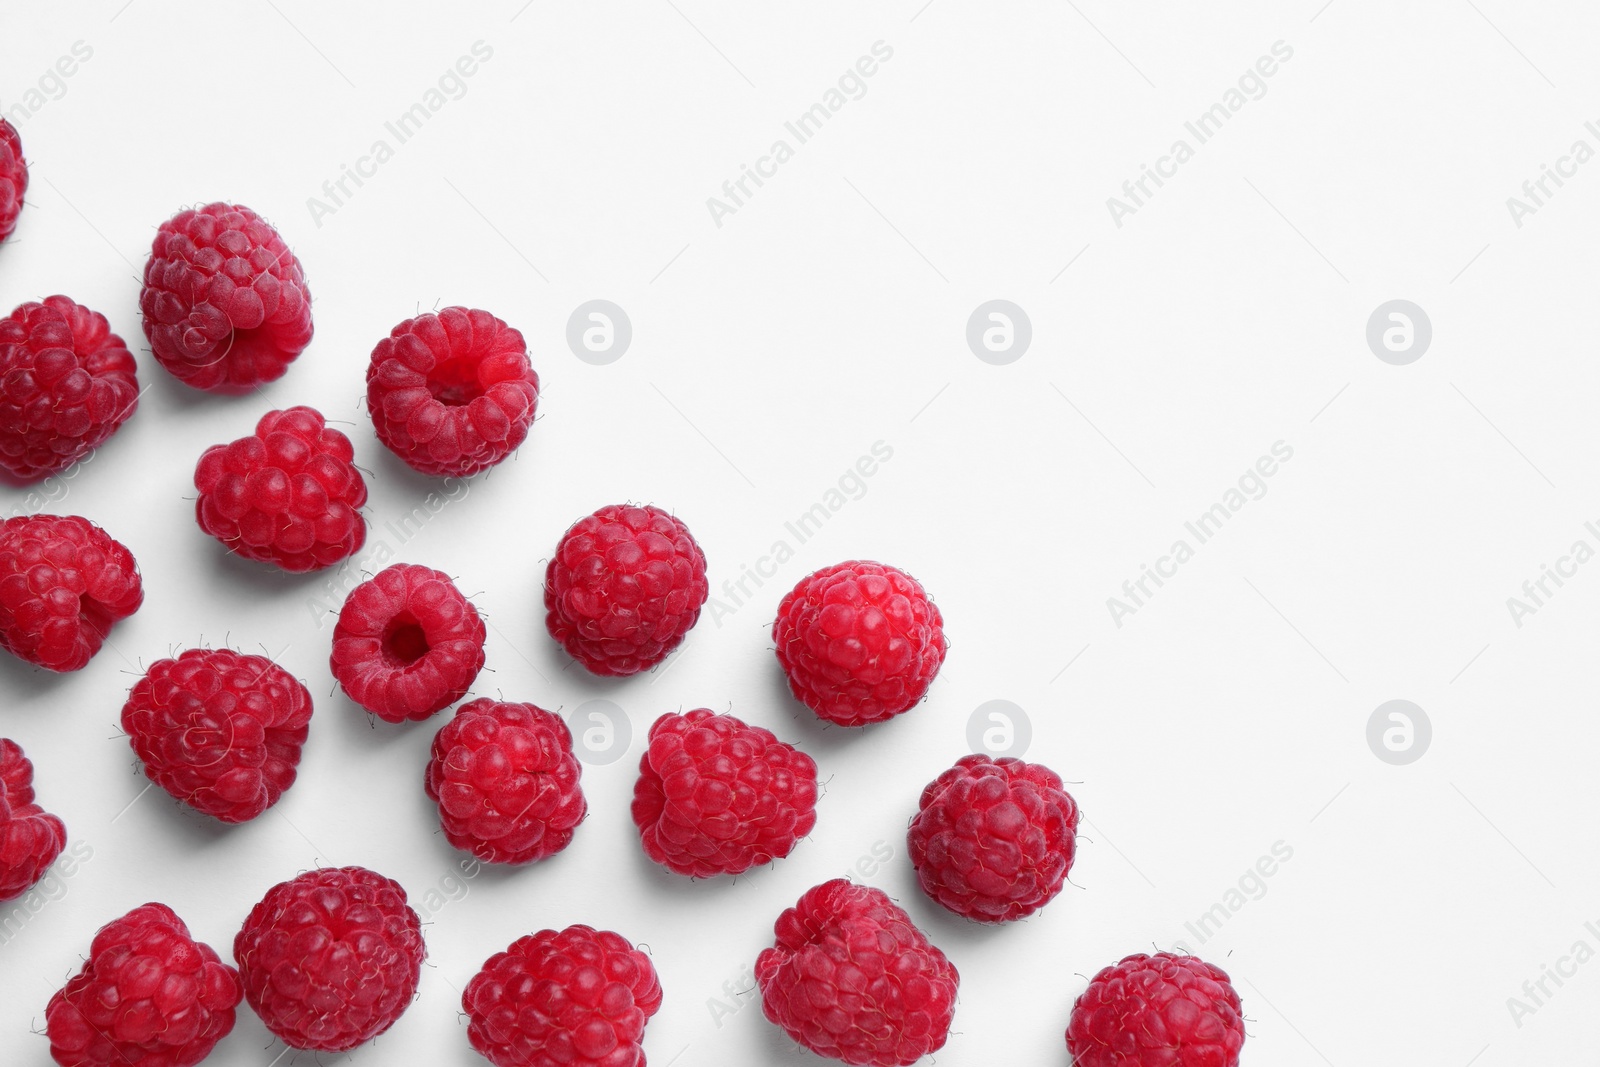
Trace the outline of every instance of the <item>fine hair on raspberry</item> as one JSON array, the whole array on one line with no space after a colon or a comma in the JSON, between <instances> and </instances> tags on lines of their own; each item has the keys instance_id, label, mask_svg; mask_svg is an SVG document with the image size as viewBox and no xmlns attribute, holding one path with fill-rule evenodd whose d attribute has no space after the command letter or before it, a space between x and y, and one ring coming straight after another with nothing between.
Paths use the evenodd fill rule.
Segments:
<instances>
[{"instance_id":1,"label":"fine hair on raspberry","mask_svg":"<svg viewBox=\"0 0 1600 1067\"><path fill-rule=\"evenodd\" d=\"M269 412L260 419L253 434L224 445L211 446L200 458L194 476L197 522L202 529L240 557L275 565L289 572L304 572L329 567L357 553L365 543L368 528L359 510L367 501L367 486L353 459L353 448L347 436L329 426L317 410L301 406Z\"/></svg>"},{"instance_id":2,"label":"fine hair on raspberry","mask_svg":"<svg viewBox=\"0 0 1600 1067\"><path fill-rule=\"evenodd\" d=\"M787 856L815 826L818 789L816 762L766 729L750 726L734 716L698 708L684 714L664 714L650 727L648 747L640 762L631 811L646 855L676 874L702 878L742 872Z\"/></svg>"},{"instance_id":3,"label":"fine hair on raspberry","mask_svg":"<svg viewBox=\"0 0 1600 1067\"><path fill-rule=\"evenodd\" d=\"M29 183L29 176L27 164L23 156L20 138L15 127L3 117L0 117L0 243L4 242L14 231L24 205L25 194Z\"/></svg>"},{"instance_id":4,"label":"fine hair on raspberry","mask_svg":"<svg viewBox=\"0 0 1600 1067\"><path fill-rule=\"evenodd\" d=\"M62 1067L195 1067L233 1030L242 990L237 970L221 961L213 947L195 940L185 924L168 906L149 902L100 929L81 970L50 1000L45 1017L52 1058Z\"/></svg>"},{"instance_id":5,"label":"fine hair on raspberry","mask_svg":"<svg viewBox=\"0 0 1600 1067\"><path fill-rule=\"evenodd\" d=\"M425 779L426 794L438 804L442 830L451 845L492 864L523 864L546 858L566 848L588 809L581 785L581 766L574 753L571 734L563 719L534 705L481 698L463 705L435 737Z\"/></svg>"},{"instance_id":6,"label":"fine hair on raspberry","mask_svg":"<svg viewBox=\"0 0 1600 1067\"><path fill-rule=\"evenodd\" d=\"M546 930L519 939L505 951L490 957L465 989L461 1005L468 1018L468 1041L496 1067L644 1067L643 1037L648 1020L659 1010L664 995L651 959L619 934L576 924L560 931Z\"/></svg>"},{"instance_id":7,"label":"fine hair on raspberry","mask_svg":"<svg viewBox=\"0 0 1600 1067\"><path fill-rule=\"evenodd\" d=\"M58 294L35 303L24 303L0 321L0 467L19 480L33 481L64 470L104 443L137 409L139 394L135 360L122 339L112 331L105 317Z\"/></svg>"},{"instance_id":8,"label":"fine hair on raspberry","mask_svg":"<svg viewBox=\"0 0 1600 1067\"><path fill-rule=\"evenodd\" d=\"M1011 922L1034 913L1061 893L1074 859L1080 812L1058 775L1046 767L1007 757L996 759L981 754L965 756L925 788L908 832L908 852L922 888L929 897L954 913L981 923Z\"/></svg>"},{"instance_id":9,"label":"fine hair on raspberry","mask_svg":"<svg viewBox=\"0 0 1600 1067\"><path fill-rule=\"evenodd\" d=\"M704 554L682 520L655 506L609 505L574 523L564 534L548 564L544 590L547 629L569 654L590 672L602 676L629 676L656 666L675 650L697 621L709 594Z\"/></svg>"},{"instance_id":10,"label":"fine hair on raspberry","mask_svg":"<svg viewBox=\"0 0 1600 1067\"><path fill-rule=\"evenodd\" d=\"M485 663L486 627L475 608L445 573L415 564L393 564L354 588L345 601L334 629L330 666L336 681L351 700L386 722L421 721L464 697Z\"/></svg>"},{"instance_id":11,"label":"fine hair on raspberry","mask_svg":"<svg viewBox=\"0 0 1600 1067\"><path fill-rule=\"evenodd\" d=\"M1074 1003L1065 1040L1074 1067L1237 1067L1246 1035L1240 999L1225 971L1195 956L1160 952L1132 954L1097 973Z\"/></svg>"},{"instance_id":12,"label":"fine hair on raspberry","mask_svg":"<svg viewBox=\"0 0 1600 1067\"><path fill-rule=\"evenodd\" d=\"M144 331L157 361L179 380L194 388L225 394L242 394L281 377L312 339L311 300L301 265L277 231L247 206L213 203L180 212L160 226L145 268L140 301Z\"/></svg>"},{"instance_id":13,"label":"fine hair on raspberry","mask_svg":"<svg viewBox=\"0 0 1600 1067\"><path fill-rule=\"evenodd\" d=\"M902 714L922 700L944 660L947 644L940 611L917 580L895 567L854 559L818 571L802 579L781 601L772 632L776 655L794 697L823 719L841 726L866 726Z\"/></svg>"},{"instance_id":14,"label":"fine hair on raspberry","mask_svg":"<svg viewBox=\"0 0 1600 1067\"><path fill-rule=\"evenodd\" d=\"M60 856L67 842L67 831L61 819L44 811L35 801L34 768L19 745L10 739L0 738L0 902L17 899L35 886Z\"/></svg>"},{"instance_id":15,"label":"fine hair on raspberry","mask_svg":"<svg viewBox=\"0 0 1600 1067\"><path fill-rule=\"evenodd\" d=\"M489 312L461 307L450 307L401 322L374 348L367 373L367 405L378 438L405 463L425 475L467 477L500 463L524 442L537 410L539 379L530 362L522 334Z\"/></svg>"},{"instance_id":16,"label":"fine hair on raspberry","mask_svg":"<svg viewBox=\"0 0 1600 1067\"><path fill-rule=\"evenodd\" d=\"M142 579L132 553L98 526L83 517L40 514L10 518L0 523L0 647L31 663L59 673L82 670L99 651L115 623L133 614L143 603Z\"/></svg>"},{"instance_id":17,"label":"fine hair on raspberry","mask_svg":"<svg viewBox=\"0 0 1600 1067\"><path fill-rule=\"evenodd\" d=\"M293 1049L326 1052L347 1052L389 1029L413 1002L426 952L419 919L400 884L363 867L315 869L272 888L250 913L233 944L246 999L269 1031Z\"/></svg>"},{"instance_id":18,"label":"fine hair on raspberry","mask_svg":"<svg viewBox=\"0 0 1600 1067\"><path fill-rule=\"evenodd\" d=\"M224 649L188 649L176 657L156 661L132 688L120 719L147 777L176 799L202 813L229 824L251 821L276 803L295 780L312 713L312 698L303 684L268 658Z\"/></svg>"}]
</instances>

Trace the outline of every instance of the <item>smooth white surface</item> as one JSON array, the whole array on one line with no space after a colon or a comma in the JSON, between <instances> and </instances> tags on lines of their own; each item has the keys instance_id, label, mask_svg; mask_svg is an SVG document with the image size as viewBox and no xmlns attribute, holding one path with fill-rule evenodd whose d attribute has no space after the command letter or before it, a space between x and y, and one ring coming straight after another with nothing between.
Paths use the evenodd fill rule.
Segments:
<instances>
[{"instance_id":1,"label":"smooth white surface","mask_svg":"<svg viewBox=\"0 0 1600 1067\"><path fill-rule=\"evenodd\" d=\"M1505 203L1599 119L1592 6L1474 0L1016 5L641 3L339 6L286 0L226 6L111 0L90 5L7 5L0 15L0 112L40 85L59 95L19 124L34 178L21 228L0 251L0 311L60 290L103 312L141 354L142 409L50 506L95 518L137 553L149 599L87 671L62 679L0 661L0 727L37 761L40 799L94 855L0 950L0 1062L46 1065L42 1010L103 923L149 898L166 902L223 952L266 887L316 864L367 864L434 898L421 996L395 1028L350 1063L472 1065L458 994L485 958L529 930L586 921L648 944L667 993L645 1043L654 1065L808 1063L754 1007L747 973L777 914L806 888L890 847L863 879L894 894L962 970L961 1006L940 1066L1065 1063L1061 1034L1085 976L1129 952L1183 942L1233 973L1250 1019L1245 1065L1522 1064L1589 1056L1600 963L1559 964L1600 916L1594 670L1600 564L1586 565L1518 629L1505 606L1595 520L1598 162L1585 165L1518 229ZM204 446L242 435L263 411L299 402L344 420L371 479L371 545L452 572L494 624L478 692L566 708L604 696L632 717L633 752L584 774L592 815L566 853L526 871L484 873L462 889L420 783L433 723L375 728L331 684L323 584L228 558L193 525L190 473ZM713 587L740 577L879 440L894 456L740 610L700 625L666 669L615 684L568 667L542 629L542 561L569 522L608 501L654 501L685 518L710 556ZM1071 889L1035 921L993 931L951 920L917 893L902 841L921 786L965 751L968 716L988 699L1013 700L1032 722L1028 753L1069 778L1088 818ZM202 396L174 383L142 350L137 279L156 226L181 206L225 197L273 219L303 261L315 299L316 340L285 378L245 400ZM145 786L114 723L138 665L201 641L271 652L319 698L300 783L257 824L221 831ZM644 860L626 812L644 730L664 710L730 709L805 745L829 779L816 833L788 860L736 882L684 883ZM388 529L435 489L379 447L360 406L369 350L400 319L452 302L487 307L524 331L543 384L539 421L522 452L401 542ZM953 648L928 702L867 733L824 732L784 692L766 633L779 596L808 570L854 556L891 560L924 580L944 611ZM1105 604L1280 440L1294 457L1120 629ZM1120 229L1105 205L1281 39L1294 57ZM705 205L880 40L894 56L720 228ZM338 211L315 220L306 205L481 40L493 55ZM1372 709L1400 697L1427 710L1433 747L1409 767L1380 763L1364 740ZM996 297L1027 309L1033 346L1007 367L981 363L964 342L971 310ZM1433 320L1432 349L1408 367L1379 362L1363 336L1374 307L1415 300ZM570 312L597 297L627 309L634 341L615 364L585 364L564 342ZM1294 855L1202 945L1186 930L1281 840ZM244 1009L217 1067L297 1062ZM1521 1020L1506 1004L1547 965L1573 972ZM58 84L46 73L81 40L94 54Z\"/></svg>"}]
</instances>

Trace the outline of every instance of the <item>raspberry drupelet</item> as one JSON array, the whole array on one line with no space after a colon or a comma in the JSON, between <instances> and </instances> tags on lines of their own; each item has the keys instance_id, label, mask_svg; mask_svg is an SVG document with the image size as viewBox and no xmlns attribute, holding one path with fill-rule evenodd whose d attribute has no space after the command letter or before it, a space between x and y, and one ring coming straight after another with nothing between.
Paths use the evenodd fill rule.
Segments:
<instances>
[{"instance_id":1,"label":"raspberry drupelet","mask_svg":"<svg viewBox=\"0 0 1600 1067\"><path fill-rule=\"evenodd\" d=\"M55 672L82 670L101 648L114 624L136 612L144 600L139 570L130 550L83 517L37 514L0 521L0 646L22 659Z\"/></svg>"},{"instance_id":2,"label":"raspberry drupelet","mask_svg":"<svg viewBox=\"0 0 1600 1067\"><path fill-rule=\"evenodd\" d=\"M0 118L0 242L4 242L13 232L20 216L29 180L27 165L22 153L20 138L14 126L4 118Z\"/></svg>"},{"instance_id":3,"label":"raspberry drupelet","mask_svg":"<svg viewBox=\"0 0 1600 1067\"><path fill-rule=\"evenodd\" d=\"M10 739L0 738L0 902L15 900L37 884L64 849L67 839L65 826L60 818L46 813L36 802L33 782L34 768L19 745Z\"/></svg>"},{"instance_id":4,"label":"raspberry drupelet","mask_svg":"<svg viewBox=\"0 0 1600 1067\"><path fill-rule=\"evenodd\" d=\"M1245 1035L1240 999L1224 971L1196 957L1162 952L1133 954L1097 973L1074 1005L1065 1039L1074 1067L1237 1067Z\"/></svg>"}]
</instances>

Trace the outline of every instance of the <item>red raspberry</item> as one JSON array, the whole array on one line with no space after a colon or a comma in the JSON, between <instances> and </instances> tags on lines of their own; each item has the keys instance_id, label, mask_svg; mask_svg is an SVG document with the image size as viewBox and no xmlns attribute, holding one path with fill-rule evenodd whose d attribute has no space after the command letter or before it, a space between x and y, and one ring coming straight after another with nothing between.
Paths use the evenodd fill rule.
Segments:
<instances>
[{"instance_id":1,"label":"red raspberry","mask_svg":"<svg viewBox=\"0 0 1600 1067\"><path fill-rule=\"evenodd\" d=\"M808 890L775 924L776 945L759 954L755 968L766 1017L810 1051L854 1065L908 1065L942 1047L947 1040L959 984L958 971L883 891L837 878Z\"/></svg>"},{"instance_id":2,"label":"red raspberry","mask_svg":"<svg viewBox=\"0 0 1600 1067\"><path fill-rule=\"evenodd\" d=\"M175 659L157 660L132 689L122 712L122 725L149 778L175 798L230 825L252 820L276 803L295 780L312 713L311 695L297 679L265 657L227 650L190 649Z\"/></svg>"},{"instance_id":3,"label":"red raspberry","mask_svg":"<svg viewBox=\"0 0 1600 1067\"><path fill-rule=\"evenodd\" d=\"M128 549L86 518L45 514L15 517L0 523L0 647L29 662L56 672L81 670L100 649L114 623L131 615L142 605L143 591L137 564Z\"/></svg>"},{"instance_id":4,"label":"red raspberry","mask_svg":"<svg viewBox=\"0 0 1600 1067\"><path fill-rule=\"evenodd\" d=\"M181 381L200 390L239 395L280 377L311 341L313 330L309 295L300 263L274 228L246 206L214 203L182 212L161 225L146 266L140 300L144 329L157 361Z\"/></svg>"},{"instance_id":5,"label":"red raspberry","mask_svg":"<svg viewBox=\"0 0 1600 1067\"><path fill-rule=\"evenodd\" d=\"M773 629L776 653L794 696L823 719L844 726L860 726L880 722L907 711L924 697L945 656L947 646L940 611L913 577L891 566L866 561L848 561L818 571L801 580L781 602Z\"/></svg>"},{"instance_id":6,"label":"red raspberry","mask_svg":"<svg viewBox=\"0 0 1600 1067\"><path fill-rule=\"evenodd\" d=\"M580 782L581 770L567 725L556 715L528 703L510 703L481 698L463 705L435 737L425 780L426 794L438 803L442 828L450 844L490 863L521 864L543 859L564 849L588 811Z\"/></svg>"},{"instance_id":7,"label":"red raspberry","mask_svg":"<svg viewBox=\"0 0 1600 1067\"><path fill-rule=\"evenodd\" d=\"M630 676L658 664L673 651L696 622L709 593L705 557L686 526L677 518L654 506L609 505L576 522L566 531L547 567L545 588L548 630L570 655L595 675Z\"/></svg>"},{"instance_id":8,"label":"red raspberry","mask_svg":"<svg viewBox=\"0 0 1600 1067\"><path fill-rule=\"evenodd\" d=\"M0 242L4 241L14 230L22 209L29 178L26 161L23 157L20 139L16 130L5 118L0 118Z\"/></svg>"},{"instance_id":9,"label":"red raspberry","mask_svg":"<svg viewBox=\"0 0 1600 1067\"><path fill-rule=\"evenodd\" d=\"M1058 776L1046 767L1007 757L996 760L984 755L968 755L926 787L908 833L909 854L923 890L938 903L965 918L988 923L1008 922L1034 913L1060 894L1074 859L1079 810Z\"/></svg>"},{"instance_id":10,"label":"red raspberry","mask_svg":"<svg viewBox=\"0 0 1600 1067\"><path fill-rule=\"evenodd\" d=\"M685 714L664 714L652 726L634 792L632 815L648 857L678 874L694 877L736 874L787 856L800 838L810 833L816 822L817 777L815 761L765 729L749 726L736 717L698 708Z\"/></svg>"},{"instance_id":11,"label":"red raspberry","mask_svg":"<svg viewBox=\"0 0 1600 1067\"><path fill-rule=\"evenodd\" d=\"M366 541L366 525L358 510L367 500L366 483L353 463L353 448L346 435L328 427L320 412L302 406L264 414L253 435L210 448L201 456L193 479L199 492L195 510L200 527L240 557L275 564L292 573L325 568L357 553Z\"/></svg>"},{"instance_id":12,"label":"red raspberry","mask_svg":"<svg viewBox=\"0 0 1600 1067\"><path fill-rule=\"evenodd\" d=\"M346 599L334 631L330 667L335 678L350 700L387 722L421 721L460 699L473 683L485 662L486 629L474 607L444 573L420 565L394 564L354 588Z\"/></svg>"},{"instance_id":13,"label":"red raspberry","mask_svg":"<svg viewBox=\"0 0 1600 1067\"><path fill-rule=\"evenodd\" d=\"M271 1032L294 1049L335 1052L349 1051L386 1031L397 1021L415 997L425 953L420 921L399 884L367 869L354 867L313 870L272 888L251 912L233 945L247 1001Z\"/></svg>"},{"instance_id":14,"label":"red raspberry","mask_svg":"<svg viewBox=\"0 0 1600 1067\"><path fill-rule=\"evenodd\" d=\"M136 409L139 395L134 358L103 316L60 295L46 298L42 303L25 303L0 322L0 466L18 479L33 480L64 470L104 442Z\"/></svg>"},{"instance_id":15,"label":"red raspberry","mask_svg":"<svg viewBox=\"0 0 1600 1067\"><path fill-rule=\"evenodd\" d=\"M33 767L17 743L0 737L0 902L9 901L21 896L38 882L63 851L67 839L65 826L58 817L46 813L34 802Z\"/></svg>"},{"instance_id":16,"label":"red raspberry","mask_svg":"<svg viewBox=\"0 0 1600 1067\"><path fill-rule=\"evenodd\" d=\"M367 404L378 438L403 461L423 474L468 477L499 463L523 443L535 416L539 385L520 332L486 311L453 307L401 322L374 349L367 374Z\"/></svg>"},{"instance_id":17,"label":"red raspberry","mask_svg":"<svg viewBox=\"0 0 1600 1067\"><path fill-rule=\"evenodd\" d=\"M491 957L467 987L461 1002L469 1018L468 1037L473 1047L497 1067L644 1067L645 1057L641 1044L646 1024L662 1004L662 990L650 959L618 934L576 924L561 931L547 930L516 940L507 951Z\"/></svg>"},{"instance_id":18,"label":"red raspberry","mask_svg":"<svg viewBox=\"0 0 1600 1067\"><path fill-rule=\"evenodd\" d=\"M1074 1067L1236 1067L1245 1036L1240 1000L1224 971L1195 957L1163 953L1129 955L1115 965L1101 969L1075 1003L1065 1038Z\"/></svg>"},{"instance_id":19,"label":"red raspberry","mask_svg":"<svg viewBox=\"0 0 1600 1067\"><path fill-rule=\"evenodd\" d=\"M193 939L183 921L167 906L150 902L105 926L95 936L89 957L79 973L52 997L45 1014L52 1058L62 1067L190 1067L201 1062L233 1028L241 991L238 972L223 963L211 947Z\"/></svg>"}]
</instances>

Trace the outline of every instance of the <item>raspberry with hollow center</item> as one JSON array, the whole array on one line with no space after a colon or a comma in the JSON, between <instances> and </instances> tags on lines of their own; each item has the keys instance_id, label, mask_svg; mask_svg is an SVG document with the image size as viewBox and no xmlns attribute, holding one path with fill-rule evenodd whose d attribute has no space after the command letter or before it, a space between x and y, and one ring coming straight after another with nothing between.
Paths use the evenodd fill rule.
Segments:
<instances>
[{"instance_id":1,"label":"raspberry with hollow center","mask_svg":"<svg viewBox=\"0 0 1600 1067\"><path fill-rule=\"evenodd\" d=\"M662 988L649 958L618 934L576 924L560 931L546 930L517 940L504 952L492 956L465 989L461 1003L469 1019L468 1038L473 1047L497 1067L644 1067L645 1057L641 1045L646 1025L662 1004Z\"/></svg>"},{"instance_id":2,"label":"raspberry with hollow center","mask_svg":"<svg viewBox=\"0 0 1600 1067\"><path fill-rule=\"evenodd\" d=\"M0 738L0 902L15 900L37 884L64 849L68 837L62 820L45 812L35 801L32 765L19 745L8 739Z\"/></svg>"},{"instance_id":3,"label":"raspberry with hollow center","mask_svg":"<svg viewBox=\"0 0 1600 1067\"><path fill-rule=\"evenodd\" d=\"M64 470L98 447L135 412L139 396L135 360L120 337L112 333L105 317L57 294L37 303L25 303L0 321L0 466L18 479L31 481Z\"/></svg>"},{"instance_id":4,"label":"raspberry with hollow center","mask_svg":"<svg viewBox=\"0 0 1600 1067\"><path fill-rule=\"evenodd\" d=\"M536 414L539 384L521 333L485 310L451 307L401 322L374 349L367 374L367 404L378 438L403 461L423 474L467 477L499 463L523 443Z\"/></svg>"},{"instance_id":5,"label":"raspberry with hollow center","mask_svg":"<svg viewBox=\"0 0 1600 1067\"><path fill-rule=\"evenodd\" d=\"M311 300L300 263L275 229L249 208L223 202L181 212L161 225L146 266L140 300L144 330L157 361L181 381L197 389L227 394L242 394L282 376L313 338Z\"/></svg>"},{"instance_id":6,"label":"raspberry with hollow center","mask_svg":"<svg viewBox=\"0 0 1600 1067\"><path fill-rule=\"evenodd\" d=\"M234 1026L241 990L238 972L223 963L211 947L195 940L182 920L166 906L150 902L103 927L94 938L89 957L78 974L52 997L45 1015L52 1056L59 1067L192 1067L205 1059Z\"/></svg>"},{"instance_id":7,"label":"raspberry with hollow center","mask_svg":"<svg viewBox=\"0 0 1600 1067\"><path fill-rule=\"evenodd\" d=\"M1046 767L1007 757L992 759L985 755L968 755L926 787L908 833L908 852L923 890L935 901L963 917L986 923L1008 922L1034 913L1060 894L1074 859L1079 810L1073 798L1064 791L1060 777Z\"/></svg>"},{"instance_id":8,"label":"raspberry with hollow center","mask_svg":"<svg viewBox=\"0 0 1600 1067\"><path fill-rule=\"evenodd\" d=\"M592 673L605 676L628 676L659 664L676 648L696 622L709 593L705 556L684 523L656 506L609 505L574 523L565 533L547 567L545 589L548 631L570 655Z\"/></svg>"},{"instance_id":9,"label":"raspberry with hollow center","mask_svg":"<svg viewBox=\"0 0 1600 1067\"><path fill-rule=\"evenodd\" d=\"M781 601L772 631L777 657L794 696L821 718L842 726L860 726L884 721L910 709L923 698L942 664L947 648L940 611L915 579L894 567L869 561L847 561L818 571L802 579Z\"/></svg>"},{"instance_id":10,"label":"raspberry with hollow center","mask_svg":"<svg viewBox=\"0 0 1600 1067\"><path fill-rule=\"evenodd\" d=\"M20 138L15 127L4 118L0 116L0 243L9 237L14 230L21 213L29 179L27 165L22 153Z\"/></svg>"},{"instance_id":11,"label":"raspberry with hollow center","mask_svg":"<svg viewBox=\"0 0 1600 1067\"><path fill-rule=\"evenodd\" d=\"M194 480L197 489L196 516L201 529L244 558L271 563L293 573L328 567L357 553L366 541L366 523L358 510L367 502L366 483L353 463L353 448L347 436L327 426L322 414L311 408L302 406L264 414L252 435L207 449L197 464Z\"/></svg>"},{"instance_id":12,"label":"raspberry with hollow center","mask_svg":"<svg viewBox=\"0 0 1600 1067\"><path fill-rule=\"evenodd\" d=\"M545 858L566 848L588 809L581 787L581 767L574 754L571 734L561 718L534 705L481 698L463 705L435 737L425 780L426 794L438 804L442 828L451 845L490 863L523 864Z\"/></svg>"},{"instance_id":13,"label":"raspberry with hollow center","mask_svg":"<svg viewBox=\"0 0 1600 1067\"><path fill-rule=\"evenodd\" d=\"M130 551L87 518L38 514L0 521L0 647L27 661L58 673L84 668L101 647L115 623L133 614L144 601L139 570Z\"/></svg>"},{"instance_id":14,"label":"raspberry with hollow center","mask_svg":"<svg viewBox=\"0 0 1600 1067\"><path fill-rule=\"evenodd\" d=\"M647 856L676 873L693 877L736 874L787 856L816 823L817 772L814 760L763 728L749 726L736 717L698 708L685 714L664 714L650 727L648 751L642 756L631 811Z\"/></svg>"},{"instance_id":15,"label":"raspberry with hollow center","mask_svg":"<svg viewBox=\"0 0 1600 1067\"><path fill-rule=\"evenodd\" d=\"M1245 1034L1240 999L1224 971L1196 957L1162 952L1133 954L1097 973L1075 1002L1065 1039L1074 1067L1237 1067Z\"/></svg>"},{"instance_id":16,"label":"raspberry with hollow center","mask_svg":"<svg viewBox=\"0 0 1600 1067\"><path fill-rule=\"evenodd\" d=\"M957 968L912 923L909 916L880 890L836 878L806 891L794 907L785 910L775 924L776 944L760 953L755 968L765 1016L810 1051L854 1065L903 1067L943 1047L948 1037L959 983Z\"/></svg>"},{"instance_id":17,"label":"raspberry with hollow center","mask_svg":"<svg viewBox=\"0 0 1600 1067\"><path fill-rule=\"evenodd\" d=\"M444 573L420 565L396 563L356 586L346 599L334 631L330 667L335 678L350 700L387 722L421 721L460 699L471 686L485 662L486 629L475 608Z\"/></svg>"},{"instance_id":18,"label":"raspberry with hollow center","mask_svg":"<svg viewBox=\"0 0 1600 1067\"><path fill-rule=\"evenodd\" d=\"M133 687L122 711L122 726L149 779L192 808L230 824L252 820L270 808L294 782L312 716L312 699L304 685L268 658L224 649L188 649L176 658L157 660Z\"/></svg>"},{"instance_id":19,"label":"raspberry with hollow center","mask_svg":"<svg viewBox=\"0 0 1600 1067\"><path fill-rule=\"evenodd\" d=\"M293 1049L333 1052L349 1051L387 1030L400 1018L415 996L426 952L419 918L399 884L368 869L353 867L313 870L272 888L251 912L233 945L246 1000L271 1032Z\"/></svg>"}]
</instances>

